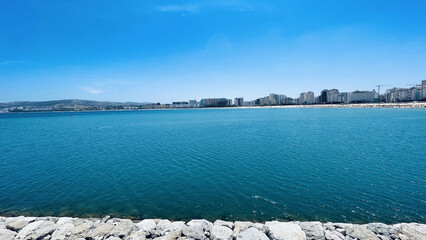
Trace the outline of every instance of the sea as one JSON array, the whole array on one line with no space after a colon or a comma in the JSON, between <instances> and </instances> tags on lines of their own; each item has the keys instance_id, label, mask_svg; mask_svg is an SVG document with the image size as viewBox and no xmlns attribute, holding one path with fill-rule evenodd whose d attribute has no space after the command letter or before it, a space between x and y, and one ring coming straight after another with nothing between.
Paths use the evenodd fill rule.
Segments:
<instances>
[{"instance_id":1,"label":"sea","mask_svg":"<svg viewBox=\"0 0 426 240\"><path fill-rule=\"evenodd\" d=\"M264 221L274 220L366 223L373 222L395 223L400 222L415 222L426 223L426 110L422 109L263 108L249 109L197 109L87 112L15 113L0 114L0 215L99 217L107 215L131 219L162 218L174 220L205 219Z\"/></svg>"}]
</instances>

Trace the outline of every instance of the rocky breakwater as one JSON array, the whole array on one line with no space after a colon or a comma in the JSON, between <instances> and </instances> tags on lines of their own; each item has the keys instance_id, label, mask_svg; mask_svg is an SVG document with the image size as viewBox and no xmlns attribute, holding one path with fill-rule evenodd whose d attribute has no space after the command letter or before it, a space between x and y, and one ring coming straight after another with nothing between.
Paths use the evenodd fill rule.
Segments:
<instances>
[{"instance_id":1,"label":"rocky breakwater","mask_svg":"<svg viewBox=\"0 0 426 240\"><path fill-rule=\"evenodd\" d=\"M378 223L362 224L364 225L341 223L301 222L284 222L272 221L263 223L243 222L239 221L233 222L218 220L213 223L206 220L192 220L188 222L153 219L147 219L139 221L106 217L102 219L90 218L48 217L0 217L0 240L21 240L25 239L34 240L75 240L144 240L148 239L163 240L239 240L284 240L325 239L338 240L361 239L382 240L386 239L417 240L426 240L426 224L410 223L404 223L389 225Z\"/></svg>"}]
</instances>

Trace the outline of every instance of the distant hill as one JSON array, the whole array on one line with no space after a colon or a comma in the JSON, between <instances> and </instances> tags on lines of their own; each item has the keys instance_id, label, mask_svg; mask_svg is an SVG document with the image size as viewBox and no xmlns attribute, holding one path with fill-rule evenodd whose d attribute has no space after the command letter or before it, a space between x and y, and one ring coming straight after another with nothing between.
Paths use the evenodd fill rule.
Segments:
<instances>
[{"instance_id":1,"label":"distant hill","mask_svg":"<svg viewBox=\"0 0 426 240\"><path fill-rule=\"evenodd\" d=\"M135 105L144 105L151 104L153 103L145 102L121 102L99 101L87 100L73 99L67 99L63 100L59 100L41 101L18 101L12 102L0 103L0 108L17 107L21 106L24 107L32 106L33 107L45 107L58 105L75 106L85 106L89 107L102 106L112 106Z\"/></svg>"}]
</instances>

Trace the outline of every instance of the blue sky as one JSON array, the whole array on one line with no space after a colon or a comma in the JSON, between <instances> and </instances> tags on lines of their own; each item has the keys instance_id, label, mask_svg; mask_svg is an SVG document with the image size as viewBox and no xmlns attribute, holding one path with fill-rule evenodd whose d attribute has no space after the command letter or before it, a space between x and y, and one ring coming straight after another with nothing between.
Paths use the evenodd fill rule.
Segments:
<instances>
[{"instance_id":1,"label":"blue sky","mask_svg":"<svg viewBox=\"0 0 426 240\"><path fill-rule=\"evenodd\" d=\"M159 0L151 1L99 1L40 1L0 0L0 101L68 99L73 98L98 100L166 102L213 97L233 97L244 96L247 101L274 92L296 98L300 92L311 90L317 94L323 88L337 88L341 91L372 90L377 83L405 87L426 78L426 1L367 0L303 1L256 1L252 0L168 1Z\"/></svg>"}]
</instances>

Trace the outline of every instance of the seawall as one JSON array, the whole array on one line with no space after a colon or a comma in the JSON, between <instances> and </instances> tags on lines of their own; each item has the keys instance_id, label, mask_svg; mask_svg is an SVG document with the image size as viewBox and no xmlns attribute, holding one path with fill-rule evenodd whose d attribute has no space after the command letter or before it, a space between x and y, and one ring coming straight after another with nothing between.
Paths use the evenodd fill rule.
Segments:
<instances>
[{"instance_id":1,"label":"seawall","mask_svg":"<svg viewBox=\"0 0 426 240\"><path fill-rule=\"evenodd\" d=\"M213 223L202 219L187 222L179 221L172 222L168 220L152 219L147 219L139 221L106 217L102 218L39 217L0 217L0 240L24 239L35 240L122 240L143 240L147 239L164 240L234 240L302 240L306 239L339 240L361 239L378 240L426 240L426 224L412 223L402 223L391 225L380 223L359 224L339 223L303 222L284 222L272 221L263 223L243 222L239 221L233 222L218 220Z\"/></svg>"}]
</instances>

